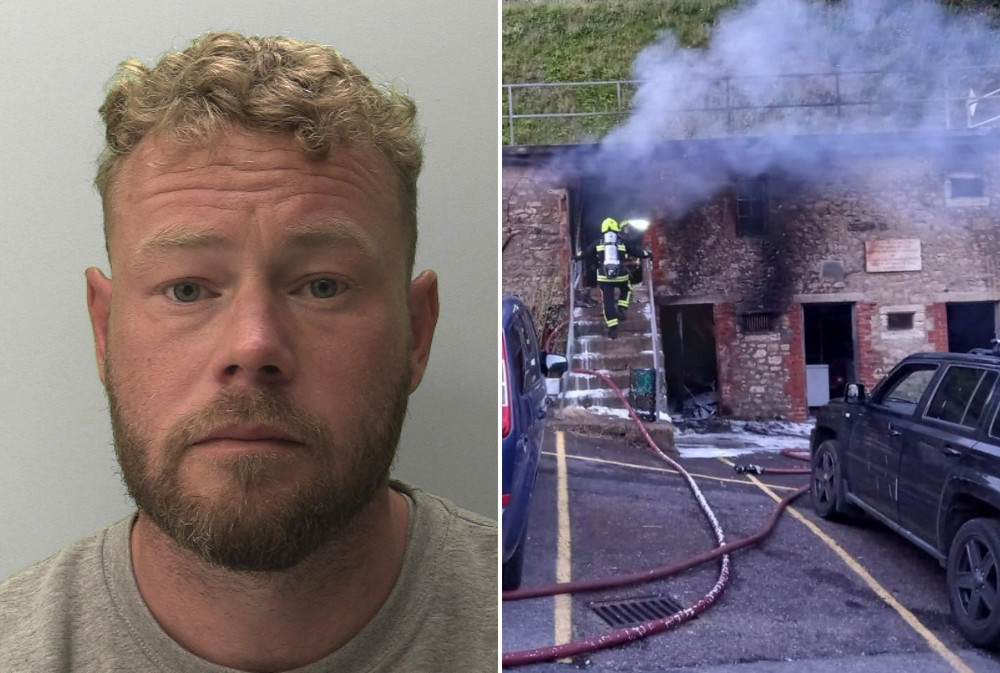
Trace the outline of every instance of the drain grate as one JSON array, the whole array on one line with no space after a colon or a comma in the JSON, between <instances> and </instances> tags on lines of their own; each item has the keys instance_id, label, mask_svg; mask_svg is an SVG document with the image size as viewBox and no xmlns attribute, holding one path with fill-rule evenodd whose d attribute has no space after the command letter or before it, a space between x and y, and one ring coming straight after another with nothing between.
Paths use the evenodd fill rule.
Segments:
<instances>
[{"instance_id":1,"label":"drain grate","mask_svg":"<svg viewBox=\"0 0 1000 673\"><path fill-rule=\"evenodd\" d=\"M591 602L589 606L597 615L609 625L615 627L627 627L666 617L684 609L682 605L674 598L667 596L646 596L634 598Z\"/></svg>"}]
</instances>

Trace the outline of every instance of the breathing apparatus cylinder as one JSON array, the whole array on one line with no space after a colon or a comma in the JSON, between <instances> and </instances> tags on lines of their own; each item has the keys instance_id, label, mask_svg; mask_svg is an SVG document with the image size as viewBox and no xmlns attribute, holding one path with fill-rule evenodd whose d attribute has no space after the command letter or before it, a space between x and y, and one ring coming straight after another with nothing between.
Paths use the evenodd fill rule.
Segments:
<instances>
[{"instance_id":1,"label":"breathing apparatus cylinder","mask_svg":"<svg viewBox=\"0 0 1000 673\"><path fill-rule=\"evenodd\" d=\"M621 262L620 262L618 246L618 236L616 232L612 231L606 231L602 237L603 250L602 269L602 275L609 277L615 277L619 274Z\"/></svg>"}]
</instances>

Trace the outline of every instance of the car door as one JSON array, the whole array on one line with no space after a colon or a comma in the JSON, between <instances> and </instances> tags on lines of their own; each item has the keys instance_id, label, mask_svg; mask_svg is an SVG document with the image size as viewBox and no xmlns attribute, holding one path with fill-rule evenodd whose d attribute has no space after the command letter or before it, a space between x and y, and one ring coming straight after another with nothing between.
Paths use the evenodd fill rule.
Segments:
<instances>
[{"instance_id":1,"label":"car door","mask_svg":"<svg viewBox=\"0 0 1000 673\"><path fill-rule=\"evenodd\" d=\"M853 428L845 453L845 469L850 493L891 521L898 521L898 474L904 434L916 423L916 413L938 368L937 363L911 362L898 366L875 391L869 401L853 410L855 417Z\"/></svg>"},{"instance_id":2,"label":"car door","mask_svg":"<svg viewBox=\"0 0 1000 673\"><path fill-rule=\"evenodd\" d=\"M944 491L951 474L965 463L980 438L982 417L996 385L997 372L974 366L952 364L947 367L936 386L920 422L907 427L904 435L898 482L900 524L935 547Z\"/></svg>"}]
</instances>

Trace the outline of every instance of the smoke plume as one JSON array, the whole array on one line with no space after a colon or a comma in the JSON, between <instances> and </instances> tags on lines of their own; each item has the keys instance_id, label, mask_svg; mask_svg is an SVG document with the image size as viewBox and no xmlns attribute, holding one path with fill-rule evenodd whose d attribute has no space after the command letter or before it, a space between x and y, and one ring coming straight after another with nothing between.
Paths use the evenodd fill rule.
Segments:
<instances>
[{"instance_id":1,"label":"smoke plume","mask_svg":"<svg viewBox=\"0 0 1000 673\"><path fill-rule=\"evenodd\" d=\"M710 46L704 49L680 48L669 31L640 52L632 69L637 85L628 119L610 132L597 146L571 160L588 175L602 175L610 191L625 194L636 191L635 170L665 151L697 154L703 145L711 161L689 161L690 170L676 180L669 210L678 215L737 176L749 177L779 170L806 182L834 156L871 142L864 134L891 132L911 133L912 142L945 152L944 132L970 133L969 111L973 109L972 125L1000 114L1000 97L980 100L970 109L969 100L1000 87L1000 45L1000 38L983 14L959 14L930 1L849 0L833 3L799 0L759 0L724 14L712 31ZM669 149L672 140L701 138L705 143L685 143L685 149Z\"/></svg>"}]
</instances>

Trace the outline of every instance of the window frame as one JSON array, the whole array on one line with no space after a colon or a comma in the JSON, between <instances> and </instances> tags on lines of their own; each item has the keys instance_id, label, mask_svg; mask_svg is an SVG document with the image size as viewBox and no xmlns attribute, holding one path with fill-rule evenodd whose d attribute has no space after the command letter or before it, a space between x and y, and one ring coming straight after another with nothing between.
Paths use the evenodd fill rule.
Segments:
<instances>
[{"instance_id":1,"label":"window frame","mask_svg":"<svg viewBox=\"0 0 1000 673\"><path fill-rule=\"evenodd\" d=\"M733 189L735 209L735 232L738 237L757 237L766 235L768 228L768 209L769 197L768 180L764 175L753 178L739 179L735 182ZM742 204L748 204L749 212L744 213ZM759 212L754 211L754 203L758 206ZM750 197L744 197L748 192Z\"/></svg>"},{"instance_id":2,"label":"window frame","mask_svg":"<svg viewBox=\"0 0 1000 673\"><path fill-rule=\"evenodd\" d=\"M932 388L936 388L935 381L939 376L941 369L941 363L918 361L901 364L886 376L872 393L871 400L871 405L911 418L917 417L917 412L926 404L928 393ZM912 410L903 409L898 406L885 403L885 397L899 385L900 381L919 371L930 371L930 377L921 394L913 406ZM904 404L912 404L907 399Z\"/></svg>"},{"instance_id":3,"label":"window frame","mask_svg":"<svg viewBox=\"0 0 1000 673\"><path fill-rule=\"evenodd\" d=\"M947 175L944 182L945 201L946 205L952 207L965 207L986 206L990 205L989 182L985 174L972 172L955 172ZM978 196L953 196L953 187L954 181L978 182L982 188L982 194Z\"/></svg>"}]
</instances>

